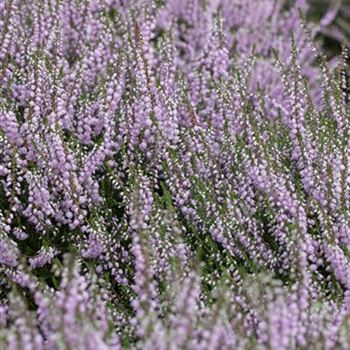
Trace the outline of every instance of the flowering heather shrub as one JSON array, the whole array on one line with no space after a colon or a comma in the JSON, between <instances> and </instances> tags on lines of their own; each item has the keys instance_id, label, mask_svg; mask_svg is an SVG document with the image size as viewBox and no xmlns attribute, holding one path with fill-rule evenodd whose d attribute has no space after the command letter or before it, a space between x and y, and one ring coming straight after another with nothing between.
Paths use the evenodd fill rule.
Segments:
<instances>
[{"instance_id":1,"label":"flowering heather shrub","mask_svg":"<svg viewBox=\"0 0 350 350\"><path fill-rule=\"evenodd\" d=\"M332 2L325 0L310 0L311 7L310 16L314 17L314 18L320 22L321 27L322 25L323 41L325 45L330 47L328 49L334 48L337 43L346 41L349 42L350 34L350 27L349 23L350 17L350 3L347 1L341 1L337 0ZM325 12L327 12L327 16L323 16ZM331 26L328 24L332 23Z\"/></svg>"},{"instance_id":2,"label":"flowering heather shrub","mask_svg":"<svg viewBox=\"0 0 350 350\"><path fill-rule=\"evenodd\" d=\"M3 0L0 5L0 349L89 349L202 349L350 349L350 113L346 30L342 32L343 54L329 62L315 40L320 35L339 32L339 18L348 18L347 5L331 5L318 25L307 21L307 1L235 0L145 0L47 0L41 1Z\"/></svg>"}]
</instances>

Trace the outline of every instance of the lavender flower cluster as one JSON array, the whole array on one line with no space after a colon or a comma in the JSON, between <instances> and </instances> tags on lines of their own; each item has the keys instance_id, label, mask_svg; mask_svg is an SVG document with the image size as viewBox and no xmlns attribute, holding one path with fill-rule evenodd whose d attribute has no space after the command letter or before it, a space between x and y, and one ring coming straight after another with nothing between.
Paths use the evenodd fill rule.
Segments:
<instances>
[{"instance_id":1,"label":"lavender flower cluster","mask_svg":"<svg viewBox=\"0 0 350 350\"><path fill-rule=\"evenodd\" d=\"M101 350L134 349L151 350L350 349L350 91L346 33L332 25L337 18L350 18L348 5L333 0L319 23L309 21L307 0L84 0L0 0L0 348L5 350ZM316 39L327 32L343 41L342 54L329 61Z\"/></svg>"}]
</instances>

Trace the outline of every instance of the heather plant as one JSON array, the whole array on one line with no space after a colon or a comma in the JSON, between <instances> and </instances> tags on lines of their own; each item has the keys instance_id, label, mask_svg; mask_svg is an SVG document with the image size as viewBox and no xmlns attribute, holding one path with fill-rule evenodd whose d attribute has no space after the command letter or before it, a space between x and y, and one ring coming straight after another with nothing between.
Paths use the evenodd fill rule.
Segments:
<instances>
[{"instance_id":1,"label":"heather plant","mask_svg":"<svg viewBox=\"0 0 350 350\"><path fill-rule=\"evenodd\" d=\"M7 0L0 3L0 349L200 349L349 349L350 322L350 214L349 43L342 19L348 16L346 2L328 6L317 23L310 20L310 3L302 0L289 1L247 0L187 1L51 0L40 1ZM329 60L319 39L332 34L342 43L342 53Z\"/></svg>"}]
</instances>

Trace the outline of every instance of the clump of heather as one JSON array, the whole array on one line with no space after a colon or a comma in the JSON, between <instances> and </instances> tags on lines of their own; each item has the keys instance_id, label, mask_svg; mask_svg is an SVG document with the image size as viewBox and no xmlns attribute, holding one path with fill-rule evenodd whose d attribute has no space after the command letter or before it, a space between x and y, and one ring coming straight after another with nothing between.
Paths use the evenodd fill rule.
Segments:
<instances>
[{"instance_id":1,"label":"clump of heather","mask_svg":"<svg viewBox=\"0 0 350 350\"><path fill-rule=\"evenodd\" d=\"M350 349L350 111L348 37L343 18L349 18L348 4L339 2L326 6L317 22L312 22L312 1L226 0L136 0L47 0L41 1L5 0L0 5L0 349L18 350L99 349L219 350L224 349ZM342 53L329 59L326 38L331 36L342 45Z\"/></svg>"}]
</instances>

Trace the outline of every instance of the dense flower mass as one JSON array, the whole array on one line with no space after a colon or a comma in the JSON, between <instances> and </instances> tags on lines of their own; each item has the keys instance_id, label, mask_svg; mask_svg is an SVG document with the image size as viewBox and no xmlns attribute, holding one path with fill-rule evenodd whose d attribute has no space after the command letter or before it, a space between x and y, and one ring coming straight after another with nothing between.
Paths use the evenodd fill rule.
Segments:
<instances>
[{"instance_id":1,"label":"dense flower mass","mask_svg":"<svg viewBox=\"0 0 350 350\"><path fill-rule=\"evenodd\" d=\"M151 350L350 349L350 97L348 45L350 8L346 1L329 1L320 18L312 19L312 0L0 0L0 348L6 350L95 350L134 349ZM329 55L330 39L343 45L341 52Z\"/></svg>"}]
</instances>

